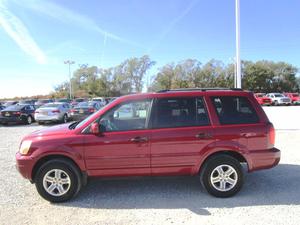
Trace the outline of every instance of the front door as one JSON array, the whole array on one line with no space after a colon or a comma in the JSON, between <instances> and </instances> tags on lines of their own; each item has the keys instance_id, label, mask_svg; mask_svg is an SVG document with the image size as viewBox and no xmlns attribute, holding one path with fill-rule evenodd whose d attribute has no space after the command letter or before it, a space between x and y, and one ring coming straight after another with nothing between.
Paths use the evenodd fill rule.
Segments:
<instances>
[{"instance_id":1,"label":"front door","mask_svg":"<svg viewBox=\"0 0 300 225\"><path fill-rule=\"evenodd\" d=\"M85 139L86 146L85 151L85 156L87 169L90 176L125 176L132 175L136 176L143 175L150 175L150 147L149 143L150 137L150 132L148 129L148 119L150 111L151 101L150 99L144 100L134 101L121 104L104 114L99 120L101 135L86 134Z\"/></svg>"}]
</instances>

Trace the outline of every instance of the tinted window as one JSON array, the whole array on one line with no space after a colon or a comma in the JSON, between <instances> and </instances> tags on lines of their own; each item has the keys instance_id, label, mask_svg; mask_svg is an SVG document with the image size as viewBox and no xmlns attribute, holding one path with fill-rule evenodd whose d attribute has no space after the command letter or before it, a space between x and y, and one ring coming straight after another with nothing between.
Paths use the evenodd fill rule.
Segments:
<instances>
[{"instance_id":1,"label":"tinted window","mask_svg":"<svg viewBox=\"0 0 300 225\"><path fill-rule=\"evenodd\" d=\"M49 103L51 104L46 104L42 106L41 107L41 108L45 108L50 107L57 108L61 106L61 104L57 104Z\"/></svg>"},{"instance_id":2,"label":"tinted window","mask_svg":"<svg viewBox=\"0 0 300 225\"><path fill-rule=\"evenodd\" d=\"M161 99L157 99L156 106L153 123L153 128L183 127L194 126L208 125L209 123L207 114L202 98L163 98Z\"/></svg>"},{"instance_id":3,"label":"tinted window","mask_svg":"<svg viewBox=\"0 0 300 225\"><path fill-rule=\"evenodd\" d=\"M151 100L145 100L141 101L137 101L125 103L118 106L111 110L102 117L100 121L102 131L115 131L136 130L145 129L146 127L147 118L149 115L150 110Z\"/></svg>"},{"instance_id":4,"label":"tinted window","mask_svg":"<svg viewBox=\"0 0 300 225\"><path fill-rule=\"evenodd\" d=\"M215 108L221 124L246 124L257 123L259 120L257 115L251 104L247 98L245 97L221 96L223 97L211 97L211 99L213 103Z\"/></svg>"},{"instance_id":5,"label":"tinted window","mask_svg":"<svg viewBox=\"0 0 300 225\"><path fill-rule=\"evenodd\" d=\"M274 94L275 97L284 97L284 95L280 94Z\"/></svg>"}]
</instances>

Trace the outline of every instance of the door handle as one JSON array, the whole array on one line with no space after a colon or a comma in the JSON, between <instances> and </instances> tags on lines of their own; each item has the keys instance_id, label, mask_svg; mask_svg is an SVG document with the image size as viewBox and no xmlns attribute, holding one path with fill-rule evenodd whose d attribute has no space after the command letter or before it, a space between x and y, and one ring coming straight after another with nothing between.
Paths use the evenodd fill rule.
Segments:
<instances>
[{"instance_id":1,"label":"door handle","mask_svg":"<svg viewBox=\"0 0 300 225\"><path fill-rule=\"evenodd\" d=\"M212 135L208 133L199 133L195 135L195 137L201 139L205 139L212 138Z\"/></svg>"},{"instance_id":2,"label":"door handle","mask_svg":"<svg viewBox=\"0 0 300 225\"><path fill-rule=\"evenodd\" d=\"M138 137L131 138L130 141L133 142L137 143L146 142L148 141L148 138L146 137L142 137L138 136Z\"/></svg>"}]
</instances>

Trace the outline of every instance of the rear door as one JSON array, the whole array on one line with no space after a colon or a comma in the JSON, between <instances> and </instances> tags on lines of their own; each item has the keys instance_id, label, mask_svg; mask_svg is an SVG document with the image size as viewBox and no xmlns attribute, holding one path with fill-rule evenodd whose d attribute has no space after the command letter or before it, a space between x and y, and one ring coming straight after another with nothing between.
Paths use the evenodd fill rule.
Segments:
<instances>
[{"instance_id":1,"label":"rear door","mask_svg":"<svg viewBox=\"0 0 300 225\"><path fill-rule=\"evenodd\" d=\"M214 143L214 135L207 112L205 103L202 97L181 97L179 98L160 98L156 99L151 120L152 133L151 144L151 173L154 175L169 175L192 174L197 172L197 166L205 149Z\"/></svg>"},{"instance_id":2,"label":"rear door","mask_svg":"<svg viewBox=\"0 0 300 225\"><path fill-rule=\"evenodd\" d=\"M213 105L216 114L220 124L215 126L215 135L217 140L216 147L223 150L232 149L233 146L236 146L236 149L242 150L246 153L250 150L266 149L266 137L267 127L265 122L261 122L253 105L256 101L251 101L245 96L211 96L210 99Z\"/></svg>"}]
</instances>

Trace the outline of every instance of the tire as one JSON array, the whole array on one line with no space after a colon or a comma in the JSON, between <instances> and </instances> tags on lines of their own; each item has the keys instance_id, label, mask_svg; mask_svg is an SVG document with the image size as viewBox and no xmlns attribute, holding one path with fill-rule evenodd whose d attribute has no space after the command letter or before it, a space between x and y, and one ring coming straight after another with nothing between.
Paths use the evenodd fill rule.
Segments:
<instances>
[{"instance_id":1,"label":"tire","mask_svg":"<svg viewBox=\"0 0 300 225\"><path fill-rule=\"evenodd\" d=\"M53 202L62 202L67 201L76 196L80 190L82 185L82 182L80 173L76 166L73 163L63 159L55 159L49 161L44 164L39 168L35 177L35 184L38 192L42 197L48 201Z\"/></svg>"},{"instance_id":2,"label":"tire","mask_svg":"<svg viewBox=\"0 0 300 225\"><path fill-rule=\"evenodd\" d=\"M62 123L67 123L68 122L68 118L67 114L64 114L63 118L62 119Z\"/></svg>"},{"instance_id":3,"label":"tire","mask_svg":"<svg viewBox=\"0 0 300 225\"><path fill-rule=\"evenodd\" d=\"M27 116L26 119L25 123L29 125L33 122L33 118L31 116Z\"/></svg>"},{"instance_id":4,"label":"tire","mask_svg":"<svg viewBox=\"0 0 300 225\"><path fill-rule=\"evenodd\" d=\"M242 187L243 183L243 172L242 167L239 161L232 157L224 154L213 156L206 161L203 166L200 172L200 180L203 186L209 194L214 195L212 196L223 198L230 197L238 193ZM225 173L231 171L230 175ZM220 175L220 172L223 172L223 175ZM215 182L212 181L215 179Z\"/></svg>"},{"instance_id":5,"label":"tire","mask_svg":"<svg viewBox=\"0 0 300 225\"><path fill-rule=\"evenodd\" d=\"M280 105L277 103L279 102L275 100L274 105L276 106Z\"/></svg>"}]
</instances>

